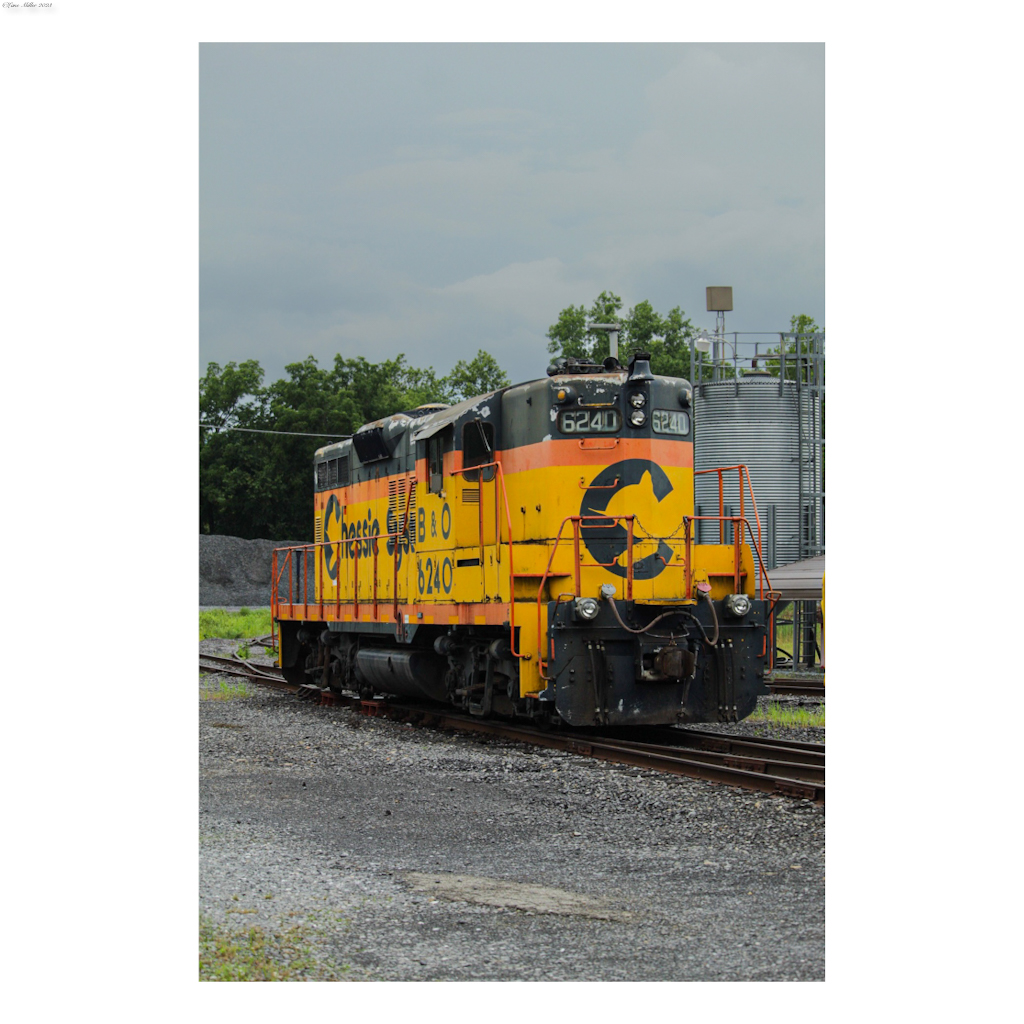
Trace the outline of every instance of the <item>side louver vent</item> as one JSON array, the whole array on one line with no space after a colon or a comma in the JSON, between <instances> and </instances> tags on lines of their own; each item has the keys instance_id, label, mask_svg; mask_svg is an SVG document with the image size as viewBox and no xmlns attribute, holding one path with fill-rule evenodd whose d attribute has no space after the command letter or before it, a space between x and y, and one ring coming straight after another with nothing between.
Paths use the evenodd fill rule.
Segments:
<instances>
[{"instance_id":1,"label":"side louver vent","mask_svg":"<svg viewBox=\"0 0 1024 1024\"><path fill-rule=\"evenodd\" d=\"M408 533L412 533L415 528L416 499L414 478L393 478L388 479L388 507L391 519L394 524L394 529L401 532L404 524ZM406 511L407 493L408 495L408 519L406 519ZM411 483L413 490L408 493Z\"/></svg>"}]
</instances>

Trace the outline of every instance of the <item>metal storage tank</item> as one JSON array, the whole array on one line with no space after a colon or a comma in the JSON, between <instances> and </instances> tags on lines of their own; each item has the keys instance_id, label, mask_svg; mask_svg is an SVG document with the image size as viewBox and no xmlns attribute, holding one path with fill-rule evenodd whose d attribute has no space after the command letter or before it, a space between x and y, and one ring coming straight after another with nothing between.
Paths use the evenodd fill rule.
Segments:
<instances>
[{"instance_id":1,"label":"metal storage tank","mask_svg":"<svg viewBox=\"0 0 1024 1024\"><path fill-rule=\"evenodd\" d=\"M824 552L821 401L817 390L754 369L734 379L700 383L695 390L695 470L702 470L743 464L747 466L761 522L762 557L768 569ZM719 498L717 473L695 476L697 515L718 515ZM725 515L739 515L738 472L723 474ZM699 523L698 540L707 543L718 543L718 523ZM756 539L757 527L748 495L744 494L744 510ZM726 527L726 542L732 541L731 531Z\"/></svg>"}]
</instances>

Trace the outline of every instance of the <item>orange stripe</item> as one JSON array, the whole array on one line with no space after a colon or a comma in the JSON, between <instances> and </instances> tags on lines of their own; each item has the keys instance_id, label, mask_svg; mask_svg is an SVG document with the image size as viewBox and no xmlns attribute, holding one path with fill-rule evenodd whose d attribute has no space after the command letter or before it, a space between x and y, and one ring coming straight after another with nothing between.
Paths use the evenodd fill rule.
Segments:
<instances>
[{"instance_id":1,"label":"orange stripe","mask_svg":"<svg viewBox=\"0 0 1024 1024\"><path fill-rule=\"evenodd\" d=\"M493 603L437 604L419 603L399 604L399 615L409 615L409 624L427 624L428 615L434 624L493 625L508 625L509 607L508 603L492 602ZM304 606L310 613L304 621L323 621L378 622L394 624L393 607L390 601L378 600L378 618L372 618L372 598L360 598L360 613L358 619L354 615L354 604L342 602L339 606L335 601L325 601L323 605L323 619L319 616L320 603L311 602L305 607L302 602L294 602L290 607L286 601L278 604L278 620L302 620ZM536 600L517 602L517 606L535 606ZM424 619L416 618L419 612L423 613Z\"/></svg>"},{"instance_id":2,"label":"orange stripe","mask_svg":"<svg viewBox=\"0 0 1024 1024\"><path fill-rule=\"evenodd\" d=\"M629 458L645 459L661 465L688 468L693 468L693 442L644 438L618 438L618 444L612 448L580 449L580 439L554 439L499 452L503 470L506 475L555 466L603 466Z\"/></svg>"},{"instance_id":3,"label":"orange stripe","mask_svg":"<svg viewBox=\"0 0 1024 1024\"><path fill-rule=\"evenodd\" d=\"M604 466L629 458L647 459L663 466L693 468L693 443L684 441L650 438L605 437L593 435L586 438L559 438L499 451L498 457L506 474L556 466ZM387 499L387 481L395 479L404 494L411 475L424 483L426 476L426 458L416 462L416 471L396 474L334 490L315 493L315 511L324 510L330 494L335 493L342 505L351 505ZM445 476L449 477L462 469L462 451L445 452ZM581 443L599 444L603 442L616 442L612 448L580 448Z\"/></svg>"}]
</instances>

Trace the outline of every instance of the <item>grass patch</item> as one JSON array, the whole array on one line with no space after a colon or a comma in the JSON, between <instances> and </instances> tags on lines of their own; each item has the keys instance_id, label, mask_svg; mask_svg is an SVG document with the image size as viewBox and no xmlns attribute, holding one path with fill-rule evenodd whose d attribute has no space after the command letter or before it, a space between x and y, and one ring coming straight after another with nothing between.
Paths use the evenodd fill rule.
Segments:
<instances>
[{"instance_id":1,"label":"grass patch","mask_svg":"<svg viewBox=\"0 0 1024 1024\"><path fill-rule=\"evenodd\" d=\"M816 708L796 707L788 707L776 704L768 704L759 707L746 720L752 723L757 723L789 728L796 728L825 727L825 708L823 704Z\"/></svg>"},{"instance_id":2,"label":"grass patch","mask_svg":"<svg viewBox=\"0 0 1024 1024\"><path fill-rule=\"evenodd\" d=\"M340 979L334 968L318 959L311 944L311 935L301 926L297 925L278 931L268 931L258 926L236 929L217 925L208 919L200 917L199 981L331 981Z\"/></svg>"},{"instance_id":3,"label":"grass patch","mask_svg":"<svg viewBox=\"0 0 1024 1024\"><path fill-rule=\"evenodd\" d=\"M269 609L257 610L243 608L237 612L230 612L219 609L199 611L199 640L214 638L223 639L248 639L266 636L271 633L271 617Z\"/></svg>"},{"instance_id":4,"label":"grass patch","mask_svg":"<svg viewBox=\"0 0 1024 1024\"><path fill-rule=\"evenodd\" d=\"M233 683L221 680L217 689L201 689L200 700L213 701L228 701L248 698L254 695L254 691L250 685L244 682Z\"/></svg>"}]
</instances>

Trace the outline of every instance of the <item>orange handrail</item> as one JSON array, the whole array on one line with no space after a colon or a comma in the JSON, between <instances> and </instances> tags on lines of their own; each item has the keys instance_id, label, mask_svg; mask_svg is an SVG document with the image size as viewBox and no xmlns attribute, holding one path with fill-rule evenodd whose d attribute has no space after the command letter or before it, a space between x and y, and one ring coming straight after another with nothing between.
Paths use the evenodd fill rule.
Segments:
<instances>
[{"instance_id":1,"label":"orange handrail","mask_svg":"<svg viewBox=\"0 0 1024 1024\"><path fill-rule=\"evenodd\" d=\"M573 538L575 561L573 573L575 586L574 597L579 598L581 589L579 547L581 525L584 521L599 520L603 522L625 520L627 524L627 591L629 600L632 594L633 566L633 515L603 515L567 516L561 522L549 555L548 561L537 591L537 619L538 667L542 678L548 679L544 672L547 662L542 656L543 646L541 641L542 597L545 584L551 575L551 567L567 521L573 523Z\"/></svg>"},{"instance_id":2,"label":"orange handrail","mask_svg":"<svg viewBox=\"0 0 1024 1024\"><path fill-rule=\"evenodd\" d=\"M694 476L714 473L718 474L719 486L719 517L694 517L711 519L718 518L720 522L720 543L724 543L724 493L723 474L727 472L738 471L739 476L740 518L744 518L743 511L744 491L743 486L745 478L748 491L753 508L758 530L756 548L760 556L762 550L761 539L761 524L748 468L745 464L694 471ZM751 532L751 541L753 537Z\"/></svg>"},{"instance_id":3,"label":"orange handrail","mask_svg":"<svg viewBox=\"0 0 1024 1024\"><path fill-rule=\"evenodd\" d=\"M452 473L460 475L469 472L477 472L493 466L496 470L494 480L496 493L496 522L495 549L500 552L500 522L497 505L497 491L500 486L508 532L509 560L509 622L511 645L511 652L515 658L530 660L531 655L522 653L516 649L515 616L515 600L514 583L515 579L511 515L501 462L496 459L492 462L454 469ZM483 483L492 481L483 480L483 473L479 472L478 481L481 485L480 490L480 503L479 520L481 555L481 567L484 571L482 527L482 507ZM484 577L486 591L486 574Z\"/></svg>"}]
</instances>

